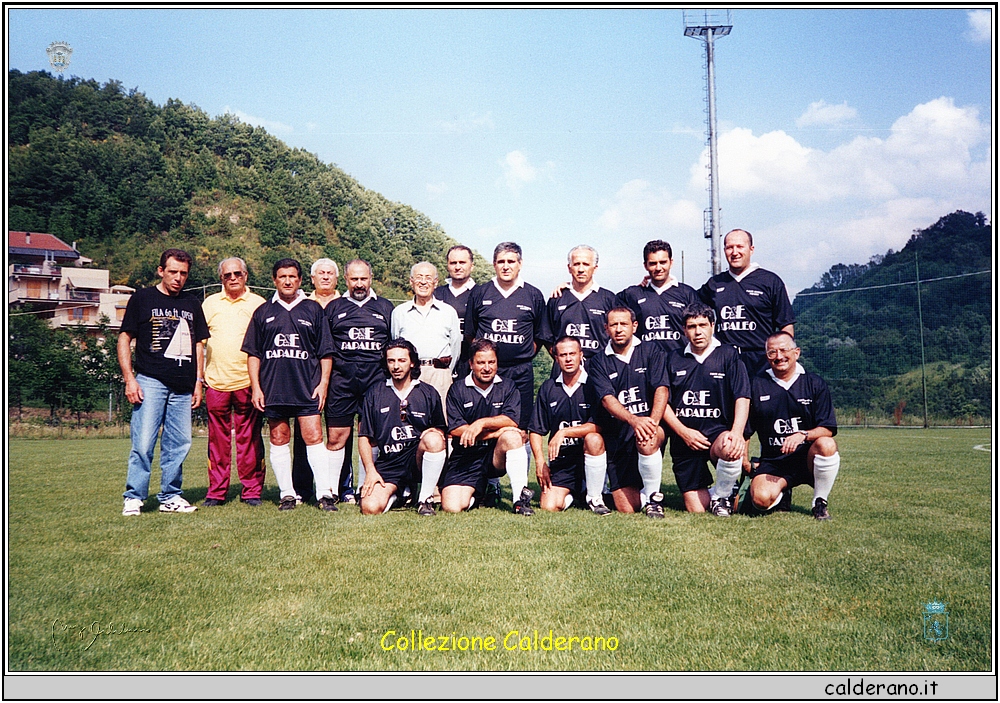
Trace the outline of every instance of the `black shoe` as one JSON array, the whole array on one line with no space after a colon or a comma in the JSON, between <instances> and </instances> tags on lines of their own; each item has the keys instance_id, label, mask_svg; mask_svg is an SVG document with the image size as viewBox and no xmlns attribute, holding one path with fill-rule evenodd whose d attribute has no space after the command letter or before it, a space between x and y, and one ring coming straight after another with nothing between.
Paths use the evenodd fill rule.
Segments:
<instances>
[{"instance_id":1,"label":"black shoe","mask_svg":"<svg viewBox=\"0 0 1000 703\"><path fill-rule=\"evenodd\" d=\"M435 509L432 500L428 499L427 501L420 503L417 510L417 514L421 516L435 516Z\"/></svg>"},{"instance_id":2,"label":"black shoe","mask_svg":"<svg viewBox=\"0 0 1000 703\"><path fill-rule=\"evenodd\" d=\"M587 500L587 505L593 513L602 516L611 514L612 511L604 504L603 499L599 502Z\"/></svg>"},{"instance_id":3,"label":"black shoe","mask_svg":"<svg viewBox=\"0 0 1000 703\"><path fill-rule=\"evenodd\" d=\"M730 516L732 512L731 505L728 499L724 498L718 498L710 500L710 511L717 517L721 517L725 518Z\"/></svg>"},{"instance_id":4,"label":"black shoe","mask_svg":"<svg viewBox=\"0 0 1000 703\"><path fill-rule=\"evenodd\" d=\"M254 498L244 499L241 498L241 502L245 503L247 505L254 507L258 507L262 505L262 500L258 498Z\"/></svg>"},{"instance_id":5,"label":"black shoe","mask_svg":"<svg viewBox=\"0 0 1000 703\"><path fill-rule=\"evenodd\" d=\"M286 511L295 509L297 503L297 499L293 496L286 496L280 499L278 509L280 511Z\"/></svg>"},{"instance_id":6,"label":"black shoe","mask_svg":"<svg viewBox=\"0 0 1000 703\"><path fill-rule=\"evenodd\" d=\"M782 491L781 499L775 508L775 512L791 512L792 508L792 488L787 488Z\"/></svg>"},{"instance_id":7,"label":"black shoe","mask_svg":"<svg viewBox=\"0 0 1000 703\"><path fill-rule=\"evenodd\" d=\"M211 498L206 498L201 505L204 507L213 507L223 505L225 501L223 500Z\"/></svg>"},{"instance_id":8,"label":"black shoe","mask_svg":"<svg viewBox=\"0 0 1000 703\"><path fill-rule=\"evenodd\" d=\"M662 493L656 492L650 496L648 501L643 510L648 518L657 519L663 519L665 516L663 508L661 503L663 499Z\"/></svg>"},{"instance_id":9,"label":"black shoe","mask_svg":"<svg viewBox=\"0 0 1000 703\"><path fill-rule=\"evenodd\" d=\"M357 503L356 494L352 492L350 493L346 493L340 496L338 500L342 503L348 505Z\"/></svg>"},{"instance_id":10,"label":"black shoe","mask_svg":"<svg viewBox=\"0 0 1000 703\"><path fill-rule=\"evenodd\" d=\"M325 496L320 498L318 502L318 506L321 510L329 512L333 512L338 511L335 498Z\"/></svg>"},{"instance_id":11,"label":"black shoe","mask_svg":"<svg viewBox=\"0 0 1000 703\"><path fill-rule=\"evenodd\" d=\"M519 500L514 503L514 512L521 515L530 516L534 514L534 510L530 507L530 502L533 496L533 492L527 488L523 488Z\"/></svg>"},{"instance_id":12,"label":"black shoe","mask_svg":"<svg viewBox=\"0 0 1000 703\"><path fill-rule=\"evenodd\" d=\"M494 508L501 502L501 490L499 484L488 483L483 500L482 505L483 507Z\"/></svg>"},{"instance_id":13,"label":"black shoe","mask_svg":"<svg viewBox=\"0 0 1000 703\"><path fill-rule=\"evenodd\" d=\"M812 514L815 519L823 521L833 519L828 510L828 505L827 501L821 498L817 498L814 503L812 510Z\"/></svg>"}]
</instances>

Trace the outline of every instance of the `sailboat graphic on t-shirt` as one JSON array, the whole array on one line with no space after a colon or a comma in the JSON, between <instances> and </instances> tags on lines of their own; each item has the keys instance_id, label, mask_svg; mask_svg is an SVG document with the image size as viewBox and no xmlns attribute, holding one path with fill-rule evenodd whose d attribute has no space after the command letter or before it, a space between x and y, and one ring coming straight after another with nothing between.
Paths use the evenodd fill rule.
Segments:
<instances>
[{"instance_id":1,"label":"sailboat graphic on t-shirt","mask_svg":"<svg viewBox=\"0 0 1000 703\"><path fill-rule=\"evenodd\" d=\"M179 367L183 362L191 360L192 352L192 347L190 327L185 319L181 318L177 320L176 327L168 345L163 354L164 358L177 359Z\"/></svg>"}]
</instances>

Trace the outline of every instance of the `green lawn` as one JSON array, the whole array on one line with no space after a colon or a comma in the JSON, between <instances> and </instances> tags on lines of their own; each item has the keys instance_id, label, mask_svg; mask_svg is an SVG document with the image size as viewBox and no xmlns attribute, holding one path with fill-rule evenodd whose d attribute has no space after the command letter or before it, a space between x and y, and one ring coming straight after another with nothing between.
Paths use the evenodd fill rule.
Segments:
<instances>
[{"instance_id":1,"label":"green lawn","mask_svg":"<svg viewBox=\"0 0 1000 703\"><path fill-rule=\"evenodd\" d=\"M829 505L835 520L819 524L809 515L810 489L796 489L793 512L764 518L692 516L679 512L680 500L667 462L664 475L667 515L661 522L617 513L603 519L581 510L526 519L510 513L509 495L503 510L481 509L467 514L421 518L409 510L369 519L348 508L329 515L309 506L279 514L271 473L263 507L254 509L235 501L189 515L159 514L152 498L139 518L120 517L128 440L14 440L9 442L9 670L66 670L369 670L697 670L980 671L991 669L991 454L972 447L990 443L990 430L844 430L839 437L843 465ZM426 636L496 638L494 651L385 651L380 643L390 644L415 629ZM523 636L603 637L605 649L565 651L504 649L504 638L515 629ZM950 636L937 644L923 639L922 605L936 598L948 605ZM195 503L206 495L205 440L196 439L186 470L185 495Z\"/></svg>"}]
</instances>

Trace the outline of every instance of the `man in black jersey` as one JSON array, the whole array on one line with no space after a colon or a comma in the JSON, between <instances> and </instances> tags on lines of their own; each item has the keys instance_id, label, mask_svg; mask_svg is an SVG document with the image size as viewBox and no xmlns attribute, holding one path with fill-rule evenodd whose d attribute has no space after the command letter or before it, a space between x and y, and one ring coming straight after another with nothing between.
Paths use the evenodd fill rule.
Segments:
<instances>
[{"instance_id":1,"label":"man in black jersey","mask_svg":"<svg viewBox=\"0 0 1000 703\"><path fill-rule=\"evenodd\" d=\"M607 313L615 304L615 293L596 285L593 280L599 259L597 251L588 245L578 245L569 252L567 259L571 281L569 286L547 301L546 312L542 328L542 339L553 340L565 336L573 337L579 340L584 359L589 359L604 348L607 343L606 321ZM554 365L553 378L559 371L558 366ZM550 354L555 357L554 348L549 348Z\"/></svg>"},{"instance_id":2,"label":"man in black jersey","mask_svg":"<svg viewBox=\"0 0 1000 703\"><path fill-rule=\"evenodd\" d=\"M462 245L456 245L449 249L446 256L446 265L449 276L445 284L437 287L434 292L434 297L454 308L458 316L464 336L467 305L470 293L475 286L475 282L471 277L474 264L474 256L472 251L469 247ZM463 336L461 353L457 362L454 367L453 378L463 376L468 366L468 348L469 340Z\"/></svg>"},{"instance_id":3,"label":"man in black jersey","mask_svg":"<svg viewBox=\"0 0 1000 703\"><path fill-rule=\"evenodd\" d=\"M369 262L357 259L350 262L344 267L348 294L330 302L326 307L326 318L333 341L333 369L331 373L326 412L327 440L331 469L338 485L342 502L354 503L352 467L345 464L346 445L351 438L355 416L360 410L365 393L374 384L384 382L385 376L381 363L382 350L391 338L391 318L394 305L386 299L378 297L372 289L372 271Z\"/></svg>"},{"instance_id":4,"label":"man in black jersey","mask_svg":"<svg viewBox=\"0 0 1000 703\"><path fill-rule=\"evenodd\" d=\"M791 335L783 331L772 334L767 340L765 350L770 369L751 380L751 406L748 432L756 431L761 445L761 461L751 474L750 495L755 512L769 512L778 507L786 490L803 483L814 487L812 514L818 520L831 519L827 508L829 495L840 467L840 457L834 437L838 429L829 389L820 377L804 370L798 362L800 351Z\"/></svg>"},{"instance_id":5,"label":"man in black jersey","mask_svg":"<svg viewBox=\"0 0 1000 703\"><path fill-rule=\"evenodd\" d=\"M601 420L602 432L607 449L607 474L617 511L630 513L643 510L649 518L664 518L660 489L662 474L662 457L660 451L666 435L659 422L667 402L666 380L663 374L664 362L661 352L651 343L644 343L636 336L637 322L633 311L625 307L616 307L608 312L607 331L610 340L604 351L591 359L589 372L594 384L595 391L609 417Z\"/></svg>"},{"instance_id":6,"label":"man in black jersey","mask_svg":"<svg viewBox=\"0 0 1000 703\"><path fill-rule=\"evenodd\" d=\"M384 383L377 383L366 392L360 415L358 438L359 454L366 472L361 489L360 507L363 514L369 515L387 512L396 502L401 503L408 492L413 490L418 479L418 470L422 478L418 514L434 516L434 508L430 500L446 459L445 422L440 394L435 388L418 380L420 373L419 356L414 346L406 339L394 339L385 346L382 353L384 368L389 377ZM373 451L373 446L379 450L376 457Z\"/></svg>"},{"instance_id":7,"label":"man in black jersey","mask_svg":"<svg viewBox=\"0 0 1000 703\"><path fill-rule=\"evenodd\" d=\"M527 429L533 407L534 379L532 360L543 344L553 341L544 337L542 326L546 314L545 301L540 291L521 279L522 253L520 246L512 242L503 242L494 249L493 260L495 277L490 281L477 286L471 291L466 313L465 336L470 339L478 338L490 341L495 345L499 364L498 373L506 382L513 383L520 395L520 415L516 423L521 430ZM498 498L499 480L490 480L490 494L483 499L487 505L493 505Z\"/></svg>"},{"instance_id":8,"label":"man in black jersey","mask_svg":"<svg viewBox=\"0 0 1000 703\"><path fill-rule=\"evenodd\" d=\"M281 259L274 264L272 271L276 294L254 311L241 350L248 355L247 364L252 390L252 404L267 417L270 431L270 462L280 489L279 510L293 510L296 506L296 495L292 478L290 417L296 418L306 444L307 457L314 474L317 499L320 509L336 511L334 485L329 469L329 460L324 446L320 414L326 400L333 348L323 309L318 303L307 298L301 290L301 265L295 259Z\"/></svg>"},{"instance_id":9,"label":"man in black jersey","mask_svg":"<svg viewBox=\"0 0 1000 703\"><path fill-rule=\"evenodd\" d=\"M648 285L635 285L622 290L617 297L617 303L633 310L638 320L638 336L644 342L652 342L665 353L683 347L686 341L681 313L687 305L698 300L698 295L694 289L676 279L670 272L673 264L671 244L661 240L653 240L646 243L643 250L643 264L648 276Z\"/></svg>"},{"instance_id":10,"label":"man in black jersey","mask_svg":"<svg viewBox=\"0 0 1000 703\"><path fill-rule=\"evenodd\" d=\"M751 378L768 367L763 349L769 334L782 330L794 335L794 316L784 283L777 275L750 261L754 250L752 235L744 230L734 229L725 236L724 243L729 270L711 277L698 292L701 299L715 310L718 321L716 335L720 342L736 346Z\"/></svg>"},{"instance_id":11,"label":"man in black jersey","mask_svg":"<svg viewBox=\"0 0 1000 703\"><path fill-rule=\"evenodd\" d=\"M714 336L715 311L703 303L695 302L684 309L683 318L688 342L684 349L672 351L667 360L666 374L669 385L669 403L663 416L673 433L670 449L675 477L688 512L703 512L709 508L718 518L731 515L730 495L741 474L745 443L744 434L749 408L749 383L744 365L740 362L736 348L721 344ZM710 492L712 476L706 465L710 462L716 464L716 481Z\"/></svg>"},{"instance_id":12,"label":"man in black jersey","mask_svg":"<svg viewBox=\"0 0 1000 703\"><path fill-rule=\"evenodd\" d=\"M528 459L524 446L524 437L516 423L521 414L519 391L513 384L497 374L497 357L495 345L490 340L476 339L470 345L470 374L452 384L447 394L447 413L449 434L453 441L452 451L440 480L442 509L447 512L459 512L470 508L484 496L488 479L501 476L506 472L510 479L514 498L514 512L528 517L534 513L529 503L534 493L527 487Z\"/></svg>"},{"instance_id":13,"label":"man in black jersey","mask_svg":"<svg viewBox=\"0 0 1000 703\"><path fill-rule=\"evenodd\" d=\"M588 507L598 515L610 514L601 494L605 481L607 458L603 439L594 418L601 405L587 372L583 367L583 355L579 339L564 335L553 346L555 359L560 372L556 378L546 380L539 390L529 428L530 445L535 457L536 473L541 490L540 506L543 510L562 511L572 504L574 494L579 494L586 477ZM549 435L548 450L543 452L542 446L545 435Z\"/></svg>"}]
</instances>

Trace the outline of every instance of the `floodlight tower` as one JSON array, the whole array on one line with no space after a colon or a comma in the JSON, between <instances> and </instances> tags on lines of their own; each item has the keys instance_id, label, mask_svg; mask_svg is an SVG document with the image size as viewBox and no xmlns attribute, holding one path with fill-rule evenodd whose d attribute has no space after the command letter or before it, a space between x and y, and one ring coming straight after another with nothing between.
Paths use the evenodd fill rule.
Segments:
<instances>
[{"instance_id":1,"label":"floodlight tower","mask_svg":"<svg viewBox=\"0 0 1000 703\"><path fill-rule=\"evenodd\" d=\"M705 210L705 237L711 240L710 255L713 276L721 272L724 259L720 231L720 215L718 173L717 132L715 96L714 43L715 39L729 34L732 29L729 10L684 10L683 15L685 28L684 36L700 38L705 43L707 106L707 138L709 149L709 208Z\"/></svg>"}]
</instances>

